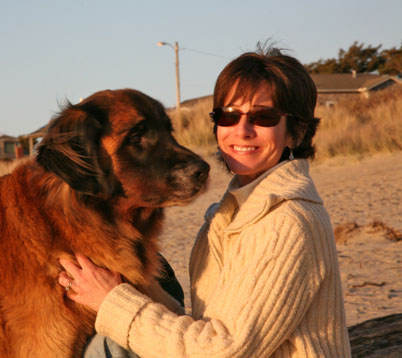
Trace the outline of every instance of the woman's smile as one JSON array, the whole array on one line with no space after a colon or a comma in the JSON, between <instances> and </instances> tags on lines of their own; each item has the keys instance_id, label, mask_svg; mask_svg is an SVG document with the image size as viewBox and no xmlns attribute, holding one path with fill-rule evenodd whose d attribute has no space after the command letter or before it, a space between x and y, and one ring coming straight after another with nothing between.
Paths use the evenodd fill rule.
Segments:
<instances>
[{"instance_id":1,"label":"woman's smile","mask_svg":"<svg viewBox=\"0 0 402 358\"><path fill-rule=\"evenodd\" d=\"M249 154L249 153L257 151L259 148L260 147L252 146L248 146L232 145L231 148L232 148L234 152L236 152L240 154Z\"/></svg>"}]
</instances>

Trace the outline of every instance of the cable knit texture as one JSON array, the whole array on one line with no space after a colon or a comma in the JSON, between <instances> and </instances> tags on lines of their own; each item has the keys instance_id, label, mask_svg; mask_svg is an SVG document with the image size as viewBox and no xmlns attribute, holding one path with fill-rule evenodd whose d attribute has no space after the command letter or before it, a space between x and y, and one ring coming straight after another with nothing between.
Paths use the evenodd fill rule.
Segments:
<instances>
[{"instance_id":1,"label":"cable knit texture","mask_svg":"<svg viewBox=\"0 0 402 358\"><path fill-rule=\"evenodd\" d=\"M156 304L127 284L120 285L111 292L102 304L97 316L96 327L99 333L109 336L120 344L133 350L143 358L217 357L222 358L250 357L299 358L350 358L350 353L336 249L333 233L328 215L308 173L308 162L303 159L287 162L268 174L254 189L240 208L231 192L225 193L220 203L211 206L206 215L206 220L198 235L191 256L190 265L192 316L180 316L170 311L161 304Z\"/></svg>"}]
</instances>

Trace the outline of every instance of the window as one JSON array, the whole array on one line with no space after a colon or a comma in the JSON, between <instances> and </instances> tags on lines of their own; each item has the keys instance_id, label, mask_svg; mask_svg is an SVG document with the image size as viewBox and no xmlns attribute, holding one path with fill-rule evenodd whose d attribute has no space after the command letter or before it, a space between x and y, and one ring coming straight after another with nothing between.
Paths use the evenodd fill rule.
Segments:
<instances>
[{"instance_id":1,"label":"window","mask_svg":"<svg viewBox=\"0 0 402 358\"><path fill-rule=\"evenodd\" d=\"M15 143L13 142L5 142L4 145L4 152L7 154L14 154L15 152Z\"/></svg>"}]
</instances>

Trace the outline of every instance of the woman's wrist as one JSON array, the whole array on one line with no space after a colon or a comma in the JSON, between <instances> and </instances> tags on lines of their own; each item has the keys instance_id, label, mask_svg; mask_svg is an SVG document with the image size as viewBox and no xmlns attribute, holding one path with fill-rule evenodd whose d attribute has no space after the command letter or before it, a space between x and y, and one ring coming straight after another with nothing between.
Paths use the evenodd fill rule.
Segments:
<instances>
[{"instance_id":1,"label":"woman's wrist","mask_svg":"<svg viewBox=\"0 0 402 358\"><path fill-rule=\"evenodd\" d=\"M114 340L127 349L128 347L127 339L129 330L135 317L142 307L151 302L150 298L136 290L133 286L127 283L122 283L111 290L107 295L101 304L98 311L95 323L95 328L97 332Z\"/></svg>"}]
</instances>

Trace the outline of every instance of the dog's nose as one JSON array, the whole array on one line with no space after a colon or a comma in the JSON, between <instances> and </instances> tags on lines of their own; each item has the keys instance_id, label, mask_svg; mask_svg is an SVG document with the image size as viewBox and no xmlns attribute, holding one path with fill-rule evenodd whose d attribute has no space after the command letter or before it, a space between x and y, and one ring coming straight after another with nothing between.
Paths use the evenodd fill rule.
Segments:
<instances>
[{"instance_id":1,"label":"dog's nose","mask_svg":"<svg viewBox=\"0 0 402 358\"><path fill-rule=\"evenodd\" d=\"M194 180L201 182L203 182L207 180L209 174L210 168L209 164L204 161L199 161L195 166L194 173L192 176Z\"/></svg>"},{"instance_id":2,"label":"dog's nose","mask_svg":"<svg viewBox=\"0 0 402 358\"><path fill-rule=\"evenodd\" d=\"M209 173L210 167L208 163L201 159L197 160L182 161L178 162L174 165L173 174L186 177L190 179L194 182L202 184L207 180Z\"/></svg>"}]
</instances>

